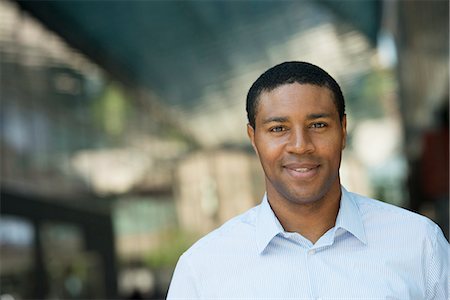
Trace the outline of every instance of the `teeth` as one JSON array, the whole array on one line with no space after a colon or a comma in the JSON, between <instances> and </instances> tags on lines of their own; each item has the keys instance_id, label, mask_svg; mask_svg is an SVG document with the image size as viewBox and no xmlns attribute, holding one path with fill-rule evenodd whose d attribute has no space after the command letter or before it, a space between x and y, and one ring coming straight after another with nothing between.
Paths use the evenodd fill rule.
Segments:
<instances>
[{"instance_id":1,"label":"teeth","mask_svg":"<svg viewBox=\"0 0 450 300\"><path fill-rule=\"evenodd\" d=\"M296 169L295 170L295 171L300 172L306 172L310 170L309 168L298 168Z\"/></svg>"}]
</instances>

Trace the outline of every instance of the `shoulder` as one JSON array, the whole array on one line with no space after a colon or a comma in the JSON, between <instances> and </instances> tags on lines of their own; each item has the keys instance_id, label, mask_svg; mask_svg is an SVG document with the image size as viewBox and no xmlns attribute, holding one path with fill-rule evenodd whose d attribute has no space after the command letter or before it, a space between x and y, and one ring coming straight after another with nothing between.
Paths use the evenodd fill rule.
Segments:
<instances>
[{"instance_id":1,"label":"shoulder","mask_svg":"<svg viewBox=\"0 0 450 300\"><path fill-rule=\"evenodd\" d=\"M434 236L440 232L440 228L435 223L425 216L419 214L397 206L374 199L353 193L348 193L358 207L365 224L364 225L368 227L375 226L379 230L383 230L387 233L391 232L397 234L399 230L403 234L421 234L425 237L430 237Z\"/></svg>"},{"instance_id":2,"label":"shoulder","mask_svg":"<svg viewBox=\"0 0 450 300\"><path fill-rule=\"evenodd\" d=\"M232 250L229 248L244 247L251 241L253 241L255 229L256 217L259 206L256 206L241 214L229 220L218 228L204 236L191 246L183 255L186 258L192 257L193 258L202 256L206 254L210 256L219 251L222 252L225 250Z\"/></svg>"}]
</instances>

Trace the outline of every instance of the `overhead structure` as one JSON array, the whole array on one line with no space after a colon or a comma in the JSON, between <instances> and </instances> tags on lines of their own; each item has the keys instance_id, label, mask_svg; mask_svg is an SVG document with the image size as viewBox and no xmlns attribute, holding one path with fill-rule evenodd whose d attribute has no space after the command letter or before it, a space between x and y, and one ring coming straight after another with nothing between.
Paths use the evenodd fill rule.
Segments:
<instances>
[{"instance_id":1,"label":"overhead structure","mask_svg":"<svg viewBox=\"0 0 450 300\"><path fill-rule=\"evenodd\" d=\"M351 81L369 69L367 63L371 48L375 43L381 20L381 2L377 0L342 2L324 0L319 2L309 1L141 1L130 3L122 1L18 1L19 5L67 41L120 80L132 86L143 87L151 91L163 103L177 114L181 127L188 130L200 144L207 147L228 144L239 144L245 141L243 104L248 87L258 74L273 64L288 60L305 60L314 62L324 67L342 80ZM209 129L214 126L214 133Z\"/></svg>"}]
</instances>

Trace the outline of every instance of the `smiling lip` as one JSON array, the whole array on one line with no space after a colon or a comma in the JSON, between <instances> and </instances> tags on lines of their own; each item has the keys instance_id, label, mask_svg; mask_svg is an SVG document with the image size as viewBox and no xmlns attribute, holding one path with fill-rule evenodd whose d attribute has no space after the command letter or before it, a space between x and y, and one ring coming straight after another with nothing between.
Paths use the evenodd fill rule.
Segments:
<instances>
[{"instance_id":1,"label":"smiling lip","mask_svg":"<svg viewBox=\"0 0 450 300\"><path fill-rule=\"evenodd\" d=\"M315 176L317 173L320 166L320 164L314 163L290 163L283 166L287 171L290 175L298 179L308 179Z\"/></svg>"}]
</instances>

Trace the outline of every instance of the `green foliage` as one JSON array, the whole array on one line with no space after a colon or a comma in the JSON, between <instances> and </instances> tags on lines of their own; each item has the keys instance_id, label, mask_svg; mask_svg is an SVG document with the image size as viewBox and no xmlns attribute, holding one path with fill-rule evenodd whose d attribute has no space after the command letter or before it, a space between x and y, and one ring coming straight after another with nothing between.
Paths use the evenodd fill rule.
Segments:
<instances>
[{"instance_id":1,"label":"green foliage","mask_svg":"<svg viewBox=\"0 0 450 300\"><path fill-rule=\"evenodd\" d=\"M384 116L387 102L392 101L388 98L396 89L396 83L394 74L392 70L374 70L357 79L355 84L352 85L345 95L349 114L355 119L379 118Z\"/></svg>"},{"instance_id":2,"label":"green foliage","mask_svg":"<svg viewBox=\"0 0 450 300\"><path fill-rule=\"evenodd\" d=\"M102 95L95 103L93 108L94 110L94 115L96 119L107 134L114 136L120 135L126 128L127 116L130 110L130 106L122 89L116 84L112 83L107 86Z\"/></svg>"},{"instance_id":3,"label":"green foliage","mask_svg":"<svg viewBox=\"0 0 450 300\"><path fill-rule=\"evenodd\" d=\"M174 267L176 264L179 258L193 243L198 237L197 235L178 229L173 229L162 233L161 245L156 249L152 251L146 256L145 261L150 268L154 269L158 269L166 267Z\"/></svg>"}]
</instances>

